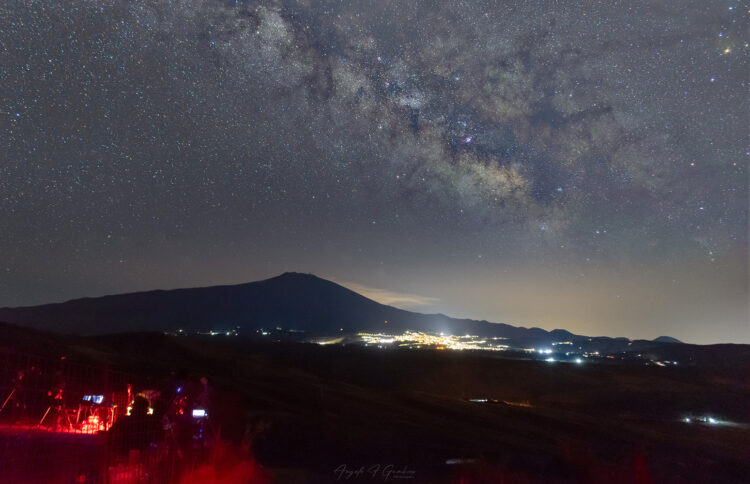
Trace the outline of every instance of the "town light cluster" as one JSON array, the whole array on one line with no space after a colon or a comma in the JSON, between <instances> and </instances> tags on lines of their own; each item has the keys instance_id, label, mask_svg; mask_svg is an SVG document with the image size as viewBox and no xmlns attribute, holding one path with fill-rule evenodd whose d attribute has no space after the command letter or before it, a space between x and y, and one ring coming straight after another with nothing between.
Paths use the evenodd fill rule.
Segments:
<instances>
[{"instance_id":1,"label":"town light cluster","mask_svg":"<svg viewBox=\"0 0 750 484\"><path fill-rule=\"evenodd\" d=\"M358 337L367 345L373 345L381 347L386 345L413 348L428 348L458 350L480 350L503 351L508 349L508 345L500 342L507 338L493 337L483 337L472 335L457 336L442 333L433 334L409 330L399 335L389 335L378 333L358 333Z\"/></svg>"}]
</instances>

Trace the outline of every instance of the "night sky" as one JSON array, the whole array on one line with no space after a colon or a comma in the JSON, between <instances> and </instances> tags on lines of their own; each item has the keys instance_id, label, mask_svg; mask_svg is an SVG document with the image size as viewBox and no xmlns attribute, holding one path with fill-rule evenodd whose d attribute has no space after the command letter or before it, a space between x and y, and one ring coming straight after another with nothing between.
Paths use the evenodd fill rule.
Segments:
<instances>
[{"instance_id":1,"label":"night sky","mask_svg":"<svg viewBox=\"0 0 750 484\"><path fill-rule=\"evenodd\" d=\"M312 272L404 308L596 335L652 338L665 334L694 343L750 342L748 315L748 3L722 0L645 1L312 1L57 1L9 0L0 7L0 306L26 305L128 291L248 282L288 271Z\"/></svg>"}]
</instances>

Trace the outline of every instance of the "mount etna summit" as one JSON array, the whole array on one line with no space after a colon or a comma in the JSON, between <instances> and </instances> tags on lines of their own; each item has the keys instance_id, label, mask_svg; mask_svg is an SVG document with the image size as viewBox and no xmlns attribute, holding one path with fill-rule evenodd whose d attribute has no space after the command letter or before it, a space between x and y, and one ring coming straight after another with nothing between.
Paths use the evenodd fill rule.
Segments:
<instances>
[{"instance_id":1,"label":"mount etna summit","mask_svg":"<svg viewBox=\"0 0 750 484\"><path fill-rule=\"evenodd\" d=\"M141 331L222 331L239 328L244 332L279 327L313 336L370 332L401 333L409 330L462 335L467 334L504 338L523 343L550 344L557 341L593 342L627 345L631 341L625 338L591 338L574 334L560 328L550 331L535 327L529 328L500 323L455 318L440 314L421 314L378 303L340 285L310 274L289 272L269 279L244 284L168 290L158 290L80 299L46 305L0 309L0 321L56 332L84 335Z\"/></svg>"}]
</instances>

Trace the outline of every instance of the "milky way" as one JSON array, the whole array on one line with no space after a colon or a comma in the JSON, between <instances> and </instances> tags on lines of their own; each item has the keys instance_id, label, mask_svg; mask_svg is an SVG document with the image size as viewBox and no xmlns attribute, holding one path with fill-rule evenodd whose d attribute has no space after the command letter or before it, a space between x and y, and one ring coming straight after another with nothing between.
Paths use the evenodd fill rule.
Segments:
<instances>
[{"instance_id":1,"label":"milky way","mask_svg":"<svg viewBox=\"0 0 750 484\"><path fill-rule=\"evenodd\" d=\"M667 332L697 341L750 340L747 322L748 110L748 4L730 1L640 2L459 2L455 1L299 2L163 1L12 1L0 6L0 139L0 305L18 305L129 290L246 281L288 270L310 270L327 277L418 294L435 303L424 309L514 323L647 337ZM515 300L534 307L534 300L518 294L533 294L550 305L544 313L512 308ZM570 301L597 309L582 313L567 308Z\"/></svg>"}]
</instances>

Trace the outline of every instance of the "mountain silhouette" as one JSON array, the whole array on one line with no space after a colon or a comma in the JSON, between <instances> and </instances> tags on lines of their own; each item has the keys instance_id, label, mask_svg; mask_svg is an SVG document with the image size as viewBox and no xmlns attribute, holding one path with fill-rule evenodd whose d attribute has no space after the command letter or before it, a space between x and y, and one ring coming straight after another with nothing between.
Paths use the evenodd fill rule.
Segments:
<instances>
[{"instance_id":1,"label":"mountain silhouette","mask_svg":"<svg viewBox=\"0 0 750 484\"><path fill-rule=\"evenodd\" d=\"M683 342L675 338L668 336L661 336L659 337L658 337L653 340L654 342L663 343L673 343L680 344Z\"/></svg>"},{"instance_id":2,"label":"mountain silhouette","mask_svg":"<svg viewBox=\"0 0 750 484\"><path fill-rule=\"evenodd\" d=\"M288 272L270 279L244 284L169 290L158 290L71 300L67 302L28 307L0 308L0 320L37 329L67 334L88 335L151 331L223 331L240 328L241 332L258 329L280 328L304 332L309 335L329 335L367 331L399 333L408 330L501 337L519 341L547 341L590 340L561 329L549 331L538 328L524 328L501 323L452 318L441 314L428 315L407 311L378 303L342 286L310 274ZM616 341L609 338L595 339Z\"/></svg>"}]
</instances>

